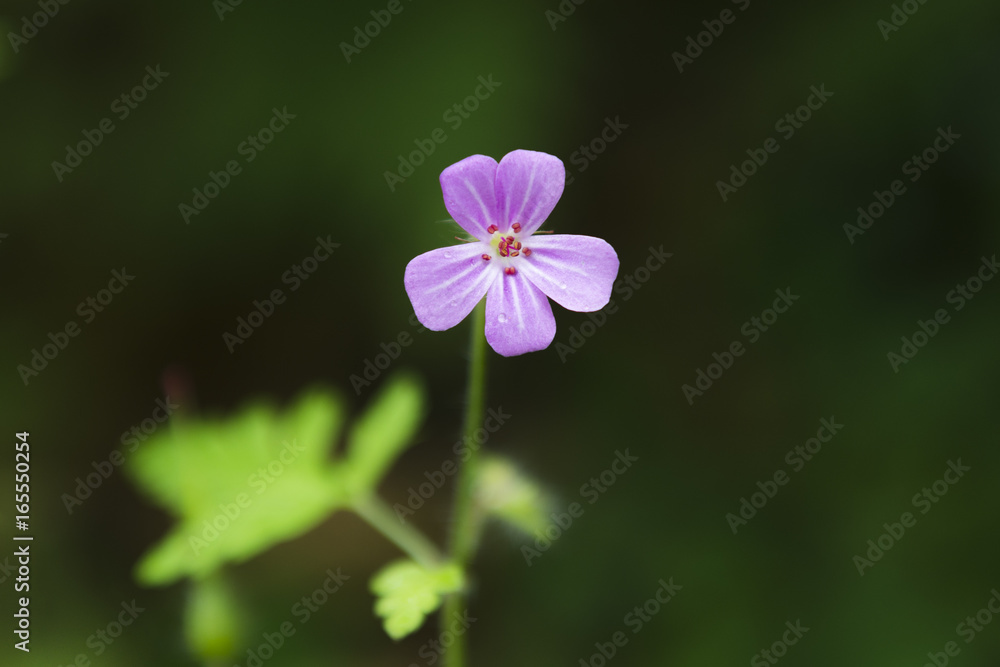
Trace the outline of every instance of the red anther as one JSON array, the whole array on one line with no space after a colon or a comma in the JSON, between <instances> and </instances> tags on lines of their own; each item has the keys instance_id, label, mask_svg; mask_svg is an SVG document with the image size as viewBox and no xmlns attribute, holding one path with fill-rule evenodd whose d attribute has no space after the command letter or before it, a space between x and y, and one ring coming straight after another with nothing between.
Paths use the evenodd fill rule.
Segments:
<instances>
[{"instance_id":1,"label":"red anther","mask_svg":"<svg viewBox=\"0 0 1000 667\"><path fill-rule=\"evenodd\" d=\"M498 231L498 229L496 225L491 224L487 229L488 234L492 234Z\"/></svg>"},{"instance_id":2,"label":"red anther","mask_svg":"<svg viewBox=\"0 0 1000 667\"><path fill-rule=\"evenodd\" d=\"M520 250L522 246L521 242L516 242L514 243L514 247L516 250Z\"/></svg>"},{"instance_id":3,"label":"red anther","mask_svg":"<svg viewBox=\"0 0 1000 667\"><path fill-rule=\"evenodd\" d=\"M481 256L483 260L489 261L490 259L490 255L486 254L482 254Z\"/></svg>"},{"instance_id":4,"label":"red anther","mask_svg":"<svg viewBox=\"0 0 1000 667\"><path fill-rule=\"evenodd\" d=\"M519 223L514 222L512 226L512 230L516 233L520 232L522 227L521 227L520 223Z\"/></svg>"},{"instance_id":5,"label":"red anther","mask_svg":"<svg viewBox=\"0 0 1000 667\"><path fill-rule=\"evenodd\" d=\"M506 237L506 239L509 244L514 244L515 242L515 240L513 236L510 236Z\"/></svg>"},{"instance_id":6,"label":"red anther","mask_svg":"<svg viewBox=\"0 0 1000 667\"><path fill-rule=\"evenodd\" d=\"M523 254L526 256L530 256L532 252L529 248L524 248L523 250Z\"/></svg>"},{"instance_id":7,"label":"red anther","mask_svg":"<svg viewBox=\"0 0 1000 667\"><path fill-rule=\"evenodd\" d=\"M516 251L512 251L510 254L511 257L515 257L519 256L519 252L515 250Z\"/></svg>"},{"instance_id":8,"label":"red anther","mask_svg":"<svg viewBox=\"0 0 1000 667\"><path fill-rule=\"evenodd\" d=\"M515 268L513 267L507 267L504 269L504 273L508 275L515 275L517 272Z\"/></svg>"}]
</instances>

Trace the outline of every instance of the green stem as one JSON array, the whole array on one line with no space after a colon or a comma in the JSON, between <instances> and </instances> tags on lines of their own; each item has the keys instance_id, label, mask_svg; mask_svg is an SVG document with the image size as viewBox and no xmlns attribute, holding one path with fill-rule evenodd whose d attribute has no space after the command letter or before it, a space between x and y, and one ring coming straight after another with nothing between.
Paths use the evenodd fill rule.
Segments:
<instances>
[{"instance_id":1,"label":"green stem","mask_svg":"<svg viewBox=\"0 0 1000 667\"><path fill-rule=\"evenodd\" d=\"M479 532L479 523L474 501L474 493L480 465L479 449L475 447L466 447L469 457L464 463L458 478L449 553L450 560L466 572L474 554ZM485 314L485 300L474 309L471 324L470 353L464 427L464 443L474 441L476 430L482 425L485 409L486 365ZM443 628L456 615L461 615L467 605L465 591L447 596L441 612L441 624ZM455 636L455 641L444 655L444 667L465 667L466 661L465 634Z\"/></svg>"},{"instance_id":2,"label":"green stem","mask_svg":"<svg viewBox=\"0 0 1000 667\"><path fill-rule=\"evenodd\" d=\"M429 569L435 569L444 562L444 557L435 544L410 524L401 522L391 508L378 496L369 496L352 504L353 510L420 565Z\"/></svg>"}]
</instances>

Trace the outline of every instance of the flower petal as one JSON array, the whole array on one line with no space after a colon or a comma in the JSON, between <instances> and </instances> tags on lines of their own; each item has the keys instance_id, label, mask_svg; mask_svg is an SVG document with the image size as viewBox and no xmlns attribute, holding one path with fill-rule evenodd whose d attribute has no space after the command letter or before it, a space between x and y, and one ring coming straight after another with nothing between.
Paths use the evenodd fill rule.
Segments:
<instances>
[{"instance_id":1,"label":"flower petal","mask_svg":"<svg viewBox=\"0 0 1000 667\"><path fill-rule=\"evenodd\" d=\"M516 264L519 274L523 274L547 296L568 310L580 312L592 312L604 307L609 301L613 285L619 269L619 260L613 247L602 239L579 235L560 235L544 236L538 235L524 241L524 246L530 248L531 253L529 257L522 252Z\"/></svg>"},{"instance_id":2,"label":"flower petal","mask_svg":"<svg viewBox=\"0 0 1000 667\"><path fill-rule=\"evenodd\" d=\"M490 249L479 242L460 245L446 247L423 253L409 262L404 272L404 285L418 319L427 328L436 331L445 330L455 326L465 318L486 293L493 281L502 274L497 261L484 261L481 256Z\"/></svg>"},{"instance_id":3,"label":"flower petal","mask_svg":"<svg viewBox=\"0 0 1000 667\"><path fill-rule=\"evenodd\" d=\"M547 297L520 272L514 275L500 274L487 293L485 335L489 343L497 353L508 357L545 349L552 343L556 329L556 323Z\"/></svg>"},{"instance_id":4,"label":"flower petal","mask_svg":"<svg viewBox=\"0 0 1000 667\"><path fill-rule=\"evenodd\" d=\"M496 174L496 198L499 208L499 217L502 222L497 224L501 232L506 232L509 225L516 222L521 224L523 233L530 234L546 220L558 201L563 191L565 182L565 168L561 160L554 156L539 151L517 150L506 155L499 164Z\"/></svg>"},{"instance_id":5,"label":"flower petal","mask_svg":"<svg viewBox=\"0 0 1000 667\"><path fill-rule=\"evenodd\" d=\"M482 241L488 241L490 235L486 230L491 225L500 225L495 193L495 180L498 164L493 158L481 155L473 155L446 168L440 175L440 179L445 206L451 216L462 228Z\"/></svg>"}]
</instances>

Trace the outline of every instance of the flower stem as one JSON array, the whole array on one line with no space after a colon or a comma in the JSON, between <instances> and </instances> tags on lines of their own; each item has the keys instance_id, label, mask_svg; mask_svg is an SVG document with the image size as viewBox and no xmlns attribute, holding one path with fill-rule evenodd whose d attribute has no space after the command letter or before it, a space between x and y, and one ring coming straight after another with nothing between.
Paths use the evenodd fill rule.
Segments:
<instances>
[{"instance_id":1,"label":"flower stem","mask_svg":"<svg viewBox=\"0 0 1000 667\"><path fill-rule=\"evenodd\" d=\"M449 548L449 558L463 570L467 570L474 553L479 531L478 519L474 501L474 493L479 471L479 447L469 447L468 443L474 441L476 431L481 425L484 417L486 377L485 300L474 309L471 321L470 353L463 435L468 457L459 474L453 518L453 527ZM467 605L466 595L464 591L447 596L441 614L441 626L445 627L454 616L463 614ZM454 642L444 655L444 667L464 667L466 663L465 635L456 635Z\"/></svg>"},{"instance_id":2,"label":"flower stem","mask_svg":"<svg viewBox=\"0 0 1000 667\"><path fill-rule=\"evenodd\" d=\"M422 533L410 524L401 522L389 506L379 497L372 495L353 503L352 508L355 512L420 565L429 569L439 567L445 560L443 555L436 546Z\"/></svg>"}]
</instances>

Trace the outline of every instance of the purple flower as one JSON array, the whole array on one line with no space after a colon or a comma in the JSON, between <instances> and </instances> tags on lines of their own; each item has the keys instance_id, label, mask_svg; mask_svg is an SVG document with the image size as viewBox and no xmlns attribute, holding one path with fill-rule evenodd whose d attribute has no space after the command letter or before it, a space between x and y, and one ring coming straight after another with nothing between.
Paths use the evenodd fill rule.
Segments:
<instances>
[{"instance_id":1,"label":"purple flower","mask_svg":"<svg viewBox=\"0 0 1000 667\"><path fill-rule=\"evenodd\" d=\"M429 251L411 260L405 270L404 285L419 320L426 328L440 332L460 323L486 294L486 339L495 351L506 357L544 349L553 341L556 325L548 298L571 311L593 312L607 305L620 263L614 249L602 239L576 235L533 235L553 210L564 189L565 171L562 160L541 152L517 150L506 155L499 163L489 157L475 154L445 169L440 177L445 206L455 221L478 241Z\"/></svg>"}]
</instances>

